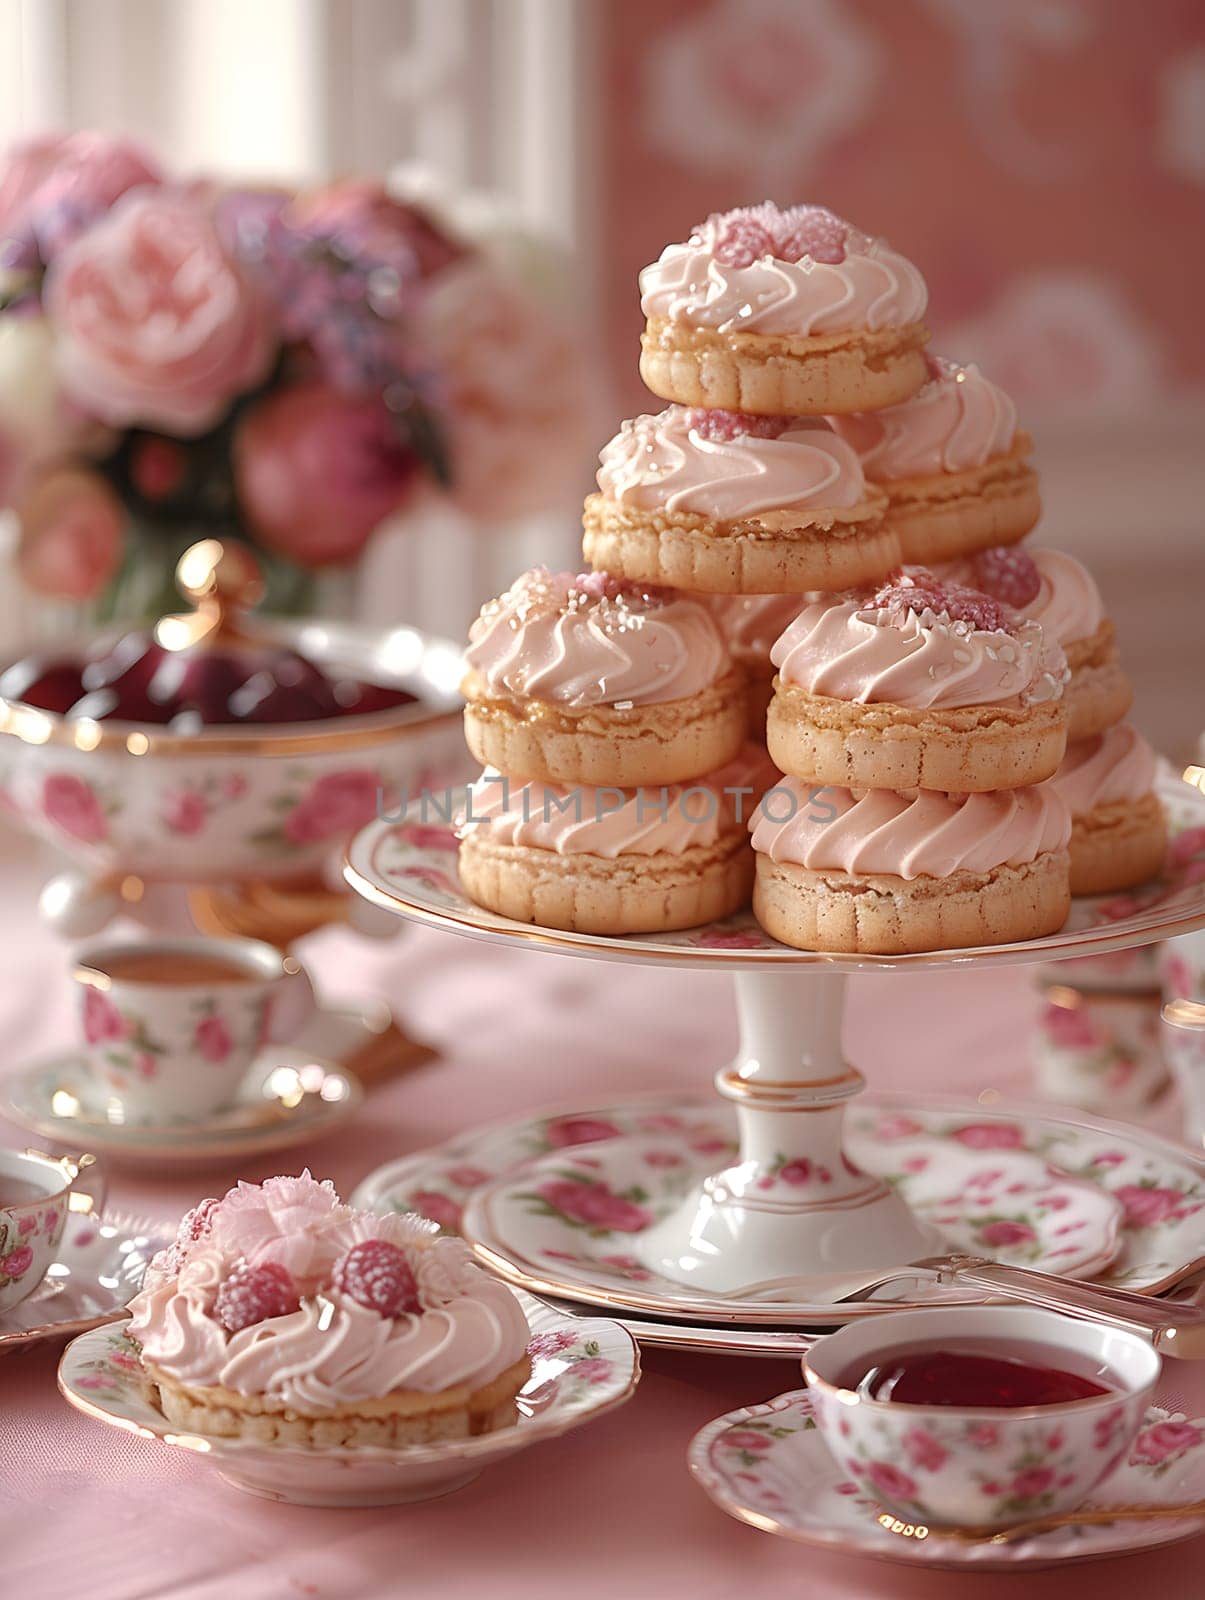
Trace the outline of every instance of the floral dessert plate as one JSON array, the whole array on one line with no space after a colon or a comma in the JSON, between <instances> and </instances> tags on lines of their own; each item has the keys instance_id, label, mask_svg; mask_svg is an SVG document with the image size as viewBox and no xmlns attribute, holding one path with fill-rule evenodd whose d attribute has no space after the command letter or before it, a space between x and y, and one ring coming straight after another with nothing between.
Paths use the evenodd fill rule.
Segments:
<instances>
[{"instance_id":1,"label":"floral dessert plate","mask_svg":"<svg viewBox=\"0 0 1205 1600\"><path fill-rule=\"evenodd\" d=\"M809 1394L801 1389L721 1416L697 1432L688 1450L689 1469L706 1493L727 1513L762 1530L848 1554L931 1567L1012 1570L1116 1556L1178 1541L1205 1532L1205 1517L1129 1520L1086 1526L1070 1526L1005 1542L971 1542L920 1524L906 1524L884 1510L875 1499L876 1475L889 1474L897 1492L900 1475L920 1473L941 1453L940 1444L927 1436L918 1442L914 1458L901 1464L853 1460L837 1464L816 1428ZM1091 1506L1170 1506L1205 1498L1205 1418L1193 1421L1152 1406L1128 1459L1093 1495ZM1038 1517L1045 1467L1029 1462L1005 1489L1033 1496Z\"/></svg>"},{"instance_id":2,"label":"floral dessert plate","mask_svg":"<svg viewBox=\"0 0 1205 1600\"><path fill-rule=\"evenodd\" d=\"M70 1337L126 1316L126 1303L138 1291L145 1267L153 1255L171 1241L168 1235L160 1233L157 1225L114 1213L98 1218L71 1213L55 1258L41 1284L24 1300L0 1314L0 1355L42 1340Z\"/></svg>"},{"instance_id":3,"label":"floral dessert plate","mask_svg":"<svg viewBox=\"0 0 1205 1600\"><path fill-rule=\"evenodd\" d=\"M309 1051L293 1045L266 1047L252 1066L233 1105L202 1119L169 1123L125 1122L119 1102L106 1102L91 1079L82 1055L68 1054L20 1069L4 1080L0 1095L0 1115L59 1143L82 1143L127 1161L190 1160L255 1153L292 1146L321 1136L353 1114L362 1099L361 1085L353 1075L329 1062L316 1060Z\"/></svg>"},{"instance_id":4,"label":"floral dessert plate","mask_svg":"<svg viewBox=\"0 0 1205 1600\"><path fill-rule=\"evenodd\" d=\"M352 1200L359 1207L420 1211L451 1231L461 1230L466 1207L478 1218L480 1197L502 1182L528 1230L538 1226L537 1255L528 1255L532 1234L524 1233L524 1264L487 1256L496 1269L534 1291L607 1307L612 1314L669 1317L690 1324L677 1342L668 1326L658 1341L700 1347L716 1332L715 1348L729 1348L735 1322L749 1344L777 1321L815 1328L900 1306L901 1300L743 1304L660 1279L639 1259L638 1244L652 1196L670 1198L703 1168L720 1166L733 1149L736 1129L726 1107L714 1102L664 1095L636 1096L618 1104L570 1107L479 1130L388 1165L361 1183ZM1205 1161L1145 1131L1029 1106L989 1111L974 1101L867 1093L847 1115L849 1147L859 1166L891 1182L955 1249L974 1244L981 1253L1032 1267L1048 1256L1052 1270L1087 1275L1099 1253L1098 1278L1134 1289L1154 1290L1205 1256ZM607 1176L606 1152L612 1142L623 1146L625 1166ZM534 1202L518 1198L560 1183L584 1187L554 1187ZM778 1330L766 1354L782 1351Z\"/></svg>"},{"instance_id":5,"label":"floral dessert plate","mask_svg":"<svg viewBox=\"0 0 1205 1600\"><path fill-rule=\"evenodd\" d=\"M119 1324L97 1329L72 1342L63 1355L58 1376L60 1391L74 1407L99 1421L209 1459L232 1486L270 1499L306 1505L359 1507L407 1503L449 1493L470 1483L484 1468L541 1441L558 1436L624 1403L634 1391L640 1377L636 1343L622 1327L609 1320L568 1317L525 1294L520 1295L531 1329L531 1376L518 1397L518 1418L514 1425L485 1435L393 1450L371 1446L349 1449L297 1449L250 1440L178 1432L162 1415L143 1378L138 1353Z\"/></svg>"}]
</instances>

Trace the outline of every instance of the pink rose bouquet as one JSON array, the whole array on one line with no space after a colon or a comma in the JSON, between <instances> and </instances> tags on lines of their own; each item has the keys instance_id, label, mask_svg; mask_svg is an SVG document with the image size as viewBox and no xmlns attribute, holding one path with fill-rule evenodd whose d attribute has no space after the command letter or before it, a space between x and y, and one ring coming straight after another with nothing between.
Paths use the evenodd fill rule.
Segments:
<instances>
[{"instance_id":1,"label":"pink rose bouquet","mask_svg":"<svg viewBox=\"0 0 1205 1600\"><path fill-rule=\"evenodd\" d=\"M176 182L129 141L79 132L27 140L0 157L0 505L14 506L21 524L20 571L31 590L77 601L98 599L119 611L122 574L157 558L166 573L197 534L233 534L258 546L278 606L306 571L354 562L382 522L431 496L444 497L468 517L487 523L548 508L569 488L583 464L583 409L575 344L546 294L530 291L482 244L373 181L344 181L307 193L229 190L213 182Z\"/></svg>"}]
</instances>

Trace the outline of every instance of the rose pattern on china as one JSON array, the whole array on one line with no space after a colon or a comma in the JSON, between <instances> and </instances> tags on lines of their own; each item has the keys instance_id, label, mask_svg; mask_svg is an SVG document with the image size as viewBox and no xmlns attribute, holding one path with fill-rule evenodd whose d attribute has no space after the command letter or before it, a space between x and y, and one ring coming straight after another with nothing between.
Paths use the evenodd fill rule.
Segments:
<instances>
[{"instance_id":1,"label":"rose pattern on china","mask_svg":"<svg viewBox=\"0 0 1205 1600\"><path fill-rule=\"evenodd\" d=\"M197 1021L194 1037L197 1052L203 1060L213 1064L221 1064L228 1058L234 1046L230 1028L226 1021L221 1015L211 1014Z\"/></svg>"},{"instance_id":2,"label":"rose pattern on china","mask_svg":"<svg viewBox=\"0 0 1205 1600\"><path fill-rule=\"evenodd\" d=\"M47 776L42 783L41 802L42 815L57 829L86 845L98 844L108 836L108 818L112 810L104 804L91 784L75 774L61 773Z\"/></svg>"},{"instance_id":3,"label":"rose pattern on china","mask_svg":"<svg viewBox=\"0 0 1205 1600\"><path fill-rule=\"evenodd\" d=\"M251 843L278 851L300 849L349 836L373 817L383 802L384 787L379 771L363 768L329 773L317 778L300 794L282 793L273 802L273 808L283 814L281 822L251 834Z\"/></svg>"},{"instance_id":4,"label":"rose pattern on china","mask_svg":"<svg viewBox=\"0 0 1205 1600\"><path fill-rule=\"evenodd\" d=\"M634 1233L642 1231L651 1224L653 1218L645 1203L649 1197L647 1191L634 1185L617 1194L605 1182L586 1179L579 1170L542 1181L534 1192L516 1196L527 1203L530 1214L556 1217L595 1236L604 1237L613 1232Z\"/></svg>"},{"instance_id":5,"label":"rose pattern on china","mask_svg":"<svg viewBox=\"0 0 1205 1600\"><path fill-rule=\"evenodd\" d=\"M557 1118L544 1124L544 1135L548 1149L561 1149L616 1137L620 1131L612 1121L596 1118Z\"/></svg>"}]
</instances>

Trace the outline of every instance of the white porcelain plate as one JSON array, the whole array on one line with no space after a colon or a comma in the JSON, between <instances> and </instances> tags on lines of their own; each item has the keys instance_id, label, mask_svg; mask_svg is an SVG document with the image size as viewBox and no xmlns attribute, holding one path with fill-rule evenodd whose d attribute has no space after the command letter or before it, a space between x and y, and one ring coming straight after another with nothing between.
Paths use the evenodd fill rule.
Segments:
<instances>
[{"instance_id":1,"label":"white porcelain plate","mask_svg":"<svg viewBox=\"0 0 1205 1600\"><path fill-rule=\"evenodd\" d=\"M352 1074L296 1046L267 1046L252 1067L233 1106L204 1119L167 1123L125 1122L118 1105L99 1096L81 1056L70 1053L17 1069L0 1083L0 1115L53 1141L100 1150L127 1161L186 1161L283 1149L321 1136L353 1114L362 1099L361 1086Z\"/></svg>"},{"instance_id":2,"label":"white porcelain plate","mask_svg":"<svg viewBox=\"0 0 1205 1600\"><path fill-rule=\"evenodd\" d=\"M139 1356L120 1324L99 1328L73 1341L64 1353L57 1375L61 1392L74 1407L101 1422L190 1451L212 1463L232 1486L274 1500L306 1505L359 1507L413 1502L452 1492L472 1481L486 1467L536 1443L560 1435L616 1407L631 1396L640 1377L636 1344L625 1330L612 1321L566 1317L526 1295L520 1295L531 1329L532 1375L518 1397L519 1416L514 1425L483 1436L395 1450L373 1447L298 1450L246 1440L177 1432L154 1403L142 1374Z\"/></svg>"},{"instance_id":3,"label":"white porcelain plate","mask_svg":"<svg viewBox=\"0 0 1205 1600\"><path fill-rule=\"evenodd\" d=\"M153 1254L170 1242L156 1225L113 1213L98 1218L70 1213L55 1260L42 1283L29 1297L0 1315L0 1354L46 1339L70 1337L125 1316L125 1305L138 1290L145 1267Z\"/></svg>"},{"instance_id":4,"label":"white porcelain plate","mask_svg":"<svg viewBox=\"0 0 1205 1600\"><path fill-rule=\"evenodd\" d=\"M707 1424L692 1440L688 1453L689 1468L706 1493L727 1513L764 1531L849 1554L923 1566L981 1570L1015 1570L1116 1556L1185 1539L1205 1532L1205 1517L1142 1521L1064 1528L1004 1543L968 1542L919 1525L898 1533L899 1520L889 1515L835 1462L815 1426L808 1394L801 1389L727 1414ZM1173 1505L1205 1498L1205 1419L1189 1420L1152 1406L1127 1462L1094 1495L1091 1505Z\"/></svg>"},{"instance_id":5,"label":"white porcelain plate","mask_svg":"<svg viewBox=\"0 0 1205 1600\"><path fill-rule=\"evenodd\" d=\"M1158 784L1174 833L1163 878L1124 894L1076 899L1064 929L1049 937L1016 943L896 956L843 955L790 949L765 935L749 911L712 925L661 935L606 937L544 929L493 914L476 906L461 889L457 872L457 844L451 828L443 819L464 806L461 798L440 796L438 813L431 799L415 801L401 822L375 821L360 832L349 847L345 876L353 888L372 903L411 919L487 940L523 941L571 955L643 962L670 960L682 965L716 969L774 965L815 965L838 971L866 971L902 967L948 967L975 958L977 965L1040 961L1093 954L1165 938L1205 925L1205 796L1163 763Z\"/></svg>"},{"instance_id":6,"label":"white porcelain plate","mask_svg":"<svg viewBox=\"0 0 1205 1600\"><path fill-rule=\"evenodd\" d=\"M730 1336L735 1322L749 1335L777 1321L813 1328L900 1306L899 1299L844 1303L743 1304L653 1277L631 1248L648 1212L732 1155L736 1131L726 1107L716 1102L661 1095L532 1115L472 1133L383 1167L359 1185L352 1202L361 1207L420 1211L453 1232L462 1228L466 1208L500 1181L526 1228L521 1252L488 1239L489 1261L515 1283L577 1302L606 1305L610 1314L668 1317L700 1324L683 1331L682 1344L696 1347L707 1338L706 1323ZM1150 1290L1205 1254L1205 1161L1142 1130L1079 1116L1072 1120L1032 1106L988 1111L974 1101L867 1094L847 1113L848 1149L860 1166L893 1183L956 1249L974 1242L985 1254L1063 1272L1087 1272L1099 1256L1101 1280ZM557 1185L601 1185L604 1193ZM612 1143L621 1152L612 1167L607 1152Z\"/></svg>"}]
</instances>

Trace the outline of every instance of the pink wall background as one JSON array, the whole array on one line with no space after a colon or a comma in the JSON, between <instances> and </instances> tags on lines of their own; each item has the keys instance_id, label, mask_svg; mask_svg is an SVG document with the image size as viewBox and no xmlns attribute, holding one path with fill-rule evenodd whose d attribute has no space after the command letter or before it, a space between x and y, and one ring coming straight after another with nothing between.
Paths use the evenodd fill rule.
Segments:
<instances>
[{"instance_id":1,"label":"pink wall background","mask_svg":"<svg viewBox=\"0 0 1205 1600\"><path fill-rule=\"evenodd\" d=\"M913 256L930 284L934 349L979 362L1014 394L1025 417L1144 413L1162 393L1205 395L1205 6L1194 0L624 0L603 6L605 322L616 390L625 413L649 407L636 372L639 269L710 211L766 197L823 202Z\"/></svg>"}]
</instances>

